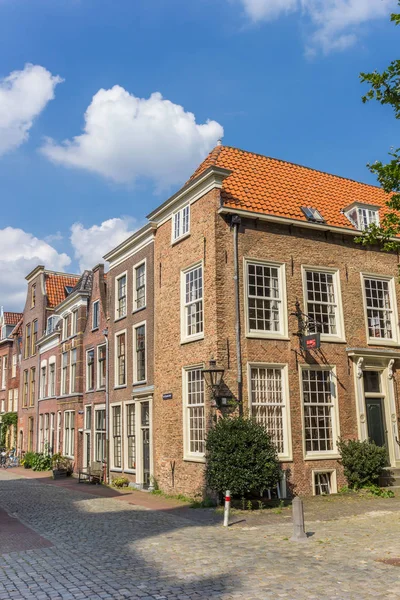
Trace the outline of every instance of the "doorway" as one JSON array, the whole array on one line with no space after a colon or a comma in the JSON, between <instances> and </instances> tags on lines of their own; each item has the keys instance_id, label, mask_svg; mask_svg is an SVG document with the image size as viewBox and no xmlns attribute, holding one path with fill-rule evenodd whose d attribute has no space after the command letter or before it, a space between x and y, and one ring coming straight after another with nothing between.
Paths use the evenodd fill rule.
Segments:
<instances>
[{"instance_id":1,"label":"doorway","mask_svg":"<svg viewBox=\"0 0 400 600\"><path fill-rule=\"evenodd\" d=\"M366 410L368 434L369 439L378 446L387 447L387 438L385 424L383 400L382 398L365 398L366 406Z\"/></svg>"}]
</instances>

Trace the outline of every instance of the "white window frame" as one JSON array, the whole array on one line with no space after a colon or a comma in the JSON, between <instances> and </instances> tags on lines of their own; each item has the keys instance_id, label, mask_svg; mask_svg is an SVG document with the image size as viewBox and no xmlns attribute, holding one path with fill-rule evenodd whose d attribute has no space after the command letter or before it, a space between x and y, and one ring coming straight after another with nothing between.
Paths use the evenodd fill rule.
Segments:
<instances>
[{"instance_id":1,"label":"white window frame","mask_svg":"<svg viewBox=\"0 0 400 600\"><path fill-rule=\"evenodd\" d=\"M372 224L379 226L380 225L379 206L371 205L360 203L355 202L345 209L344 210L345 215L354 226L357 230L364 231ZM365 211L365 215L361 213ZM364 221L364 215L366 218ZM364 223L366 219L367 223Z\"/></svg>"},{"instance_id":2,"label":"white window frame","mask_svg":"<svg viewBox=\"0 0 400 600\"><path fill-rule=\"evenodd\" d=\"M147 379L147 354L148 356L147 347L148 349L147 340L147 328L146 321L141 321L143 322L138 323L133 326L133 342L132 346L133 352L133 384L142 384L146 383ZM137 374L137 349L136 351L137 345L137 328L144 326L145 330L145 378L140 380L138 379Z\"/></svg>"},{"instance_id":3,"label":"white window frame","mask_svg":"<svg viewBox=\"0 0 400 600\"><path fill-rule=\"evenodd\" d=\"M68 410L64 412L64 424L63 445L64 455L69 458L74 458L75 440L76 433L75 412L74 410ZM68 420L69 428L68 446L67 448L66 431L66 420L67 422L66 415L68 414L70 415ZM71 414L75 415L74 416L74 429L71 428ZM74 431L73 438L71 435L71 431ZM72 452L68 451L72 450Z\"/></svg>"},{"instance_id":4,"label":"white window frame","mask_svg":"<svg viewBox=\"0 0 400 600\"><path fill-rule=\"evenodd\" d=\"M93 449L92 454L94 462L99 462L96 457L97 451L97 434L99 433L103 435L104 442L103 443L103 462L106 458L106 433L107 429L106 418L106 410L105 403L101 405L93 405L94 409L92 413L92 427L94 436L93 437L92 447ZM96 412L104 410L104 430L100 430L96 428Z\"/></svg>"},{"instance_id":5,"label":"white window frame","mask_svg":"<svg viewBox=\"0 0 400 600\"><path fill-rule=\"evenodd\" d=\"M14 391L14 412L18 412L18 408L19 392L18 388L15 388Z\"/></svg>"},{"instance_id":6,"label":"white window frame","mask_svg":"<svg viewBox=\"0 0 400 600\"><path fill-rule=\"evenodd\" d=\"M138 468L138 446L139 436L138 431L140 427L140 423L138 423L138 411L137 406L139 405L140 410L140 402L133 400L123 403L123 460L124 472L129 473L136 473ZM134 444L135 450L135 468L130 468L128 465L128 409L129 405L134 407L135 421L134 434L135 440Z\"/></svg>"},{"instance_id":7,"label":"white window frame","mask_svg":"<svg viewBox=\"0 0 400 600\"><path fill-rule=\"evenodd\" d=\"M280 339L288 340L288 324L287 303L286 280L286 264L267 260L253 259L247 257L243 259L244 278L243 276L244 286L244 299L245 315L246 337L251 338ZM250 264L270 267L278 269L279 284L281 292L278 306L279 314L279 331L252 330L250 327L248 290L249 280L248 267Z\"/></svg>"},{"instance_id":8,"label":"white window frame","mask_svg":"<svg viewBox=\"0 0 400 600\"><path fill-rule=\"evenodd\" d=\"M182 206L176 210L172 213L171 224L171 244L173 244L184 239L190 235L190 231L191 211L190 203L186 203ZM187 210L187 228L184 232L184 214ZM178 218L179 220L178 228L176 226L176 222Z\"/></svg>"},{"instance_id":9,"label":"white window frame","mask_svg":"<svg viewBox=\"0 0 400 600\"><path fill-rule=\"evenodd\" d=\"M278 452L278 458L282 461L292 461L292 455L291 422L289 385L288 370L288 365L284 363L273 363L249 362L247 370L248 386L248 398L249 414L252 415L252 408L253 404L252 399L252 394L251 373L252 369L277 369L281 371L282 391L284 402L282 405L283 407L284 420L283 425L283 432L284 448L283 452Z\"/></svg>"},{"instance_id":10,"label":"white window frame","mask_svg":"<svg viewBox=\"0 0 400 600\"><path fill-rule=\"evenodd\" d=\"M67 390L67 380L69 365L69 353L68 351L66 352L62 352L61 355L61 384L60 395L62 396L67 395L68 391ZM67 357L67 360L66 367L64 367L64 355L68 356Z\"/></svg>"},{"instance_id":11,"label":"white window frame","mask_svg":"<svg viewBox=\"0 0 400 600\"><path fill-rule=\"evenodd\" d=\"M69 394L73 394L77 393L76 384L77 367L78 359L78 355L77 348L73 348L70 350L69 365L70 363L69 384ZM74 365L75 365L74 374L73 372L72 365L73 367L72 358L73 352L75 352L75 357L76 357Z\"/></svg>"},{"instance_id":12,"label":"white window frame","mask_svg":"<svg viewBox=\"0 0 400 600\"><path fill-rule=\"evenodd\" d=\"M62 412L58 410L57 415L57 421L56 440L56 453L60 452L60 442L62 427Z\"/></svg>"},{"instance_id":13,"label":"white window frame","mask_svg":"<svg viewBox=\"0 0 400 600\"><path fill-rule=\"evenodd\" d=\"M104 361L106 364L106 369L107 367L107 346L104 342L104 344L99 344L97 347L97 370L96 368L97 374L97 389L100 390L105 389L106 383L106 379L107 375L105 375L104 384L101 384L100 380L101 370L101 364L99 359L100 355L100 349L103 348L105 349L105 357Z\"/></svg>"},{"instance_id":14,"label":"white window frame","mask_svg":"<svg viewBox=\"0 0 400 600\"><path fill-rule=\"evenodd\" d=\"M63 336L63 340L67 339L69 338L68 325L68 321L69 319L70 330L72 327L72 314L69 312L62 316L63 321L62 328Z\"/></svg>"},{"instance_id":15,"label":"white window frame","mask_svg":"<svg viewBox=\"0 0 400 600\"><path fill-rule=\"evenodd\" d=\"M97 300L93 302L92 307L92 331L96 331L99 327L100 319L100 302L101 301ZM96 324L94 319L95 315L95 306L97 306L97 324Z\"/></svg>"},{"instance_id":16,"label":"white window frame","mask_svg":"<svg viewBox=\"0 0 400 600\"><path fill-rule=\"evenodd\" d=\"M38 446L38 451L39 453L43 453L44 449L44 428L43 430L44 424L44 414L39 414L39 425Z\"/></svg>"},{"instance_id":17,"label":"white window frame","mask_svg":"<svg viewBox=\"0 0 400 600\"><path fill-rule=\"evenodd\" d=\"M398 346L400 341L399 322L397 304L395 285L395 278L390 276L385 276L364 272L360 274L361 278L361 282L363 301L365 328L367 343L369 344L381 346ZM391 323L393 335L393 338L370 337L369 334L367 308L367 303L365 285L365 279L373 279L388 282L389 295L391 304Z\"/></svg>"},{"instance_id":18,"label":"white window frame","mask_svg":"<svg viewBox=\"0 0 400 600\"><path fill-rule=\"evenodd\" d=\"M330 480L330 495L337 493L337 473L336 469L330 468L324 469L312 469L312 485L313 495L316 496L315 479L315 475L320 474L329 473L331 477Z\"/></svg>"},{"instance_id":19,"label":"white window frame","mask_svg":"<svg viewBox=\"0 0 400 600\"><path fill-rule=\"evenodd\" d=\"M47 360L42 360L40 366L40 381L39 392L39 396L41 399L47 397L46 393L47 387L48 374L47 371ZM44 370L44 381L43 378L43 368Z\"/></svg>"},{"instance_id":20,"label":"white window frame","mask_svg":"<svg viewBox=\"0 0 400 600\"><path fill-rule=\"evenodd\" d=\"M126 317L128 309L128 271L126 270L115 277L115 311L114 320L117 321ZM125 315L119 315L118 307L119 303L118 296L118 292L119 280L124 277L126 278L125 291Z\"/></svg>"},{"instance_id":21,"label":"white window frame","mask_svg":"<svg viewBox=\"0 0 400 600\"><path fill-rule=\"evenodd\" d=\"M323 365L325 366L302 364L299 369L301 412L302 438L303 442L303 454L304 460L313 460L336 459L340 458L337 446L337 442L340 437L339 405L338 396L338 383L335 365ZM320 371L331 371L331 384L335 393L332 393L333 403L333 415L331 415L332 427L332 433L333 449L330 451L306 451L305 420L303 384L303 370Z\"/></svg>"},{"instance_id":22,"label":"white window frame","mask_svg":"<svg viewBox=\"0 0 400 600\"><path fill-rule=\"evenodd\" d=\"M12 378L14 378L16 377L17 367L17 358L18 360L17 354L13 354L12 357Z\"/></svg>"},{"instance_id":23,"label":"white window frame","mask_svg":"<svg viewBox=\"0 0 400 600\"><path fill-rule=\"evenodd\" d=\"M85 355L86 359L85 363L86 375L86 392L90 392L95 390L96 389L95 368L95 361L96 353L94 347L93 347L86 349ZM92 387L89 387L89 365L88 358L89 352L93 352L93 376Z\"/></svg>"},{"instance_id":24,"label":"white window frame","mask_svg":"<svg viewBox=\"0 0 400 600\"><path fill-rule=\"evenodd\" d=\"M3 356L2 367L2 368L1 389L6 389L7 378L8 364L8 358L7 356Z\"/></svg>"},{"instance_id":25,"label":"white window frame","mask_svg":"<svg viewBox=\"0 0 400 600\"><path fill-rule=\"evenodd\" d=\"M71 313L71 336L75 336L78 332L78 309L74 309Z\"/></svg>"},{"instance_id":26,"label":"white window frame","mask_svg":"<svg viewBox=\"0 0 400 600\"><path fill-rule=\"evenodd\" d=\"M205 325L205 277L203 261L199 261L181 270L181 300L180 304L181 320L181 344L204 339ZM201 298L186 304L186 275L192 271L201 268L202 272L202 294ZM187 308L195 302L199 302L201 299L202 305L202 330L201 332L189 335L187 333Z\"/></svg>"},{"instance_id":27,"label":"white window frame","mask_svg":"<svg viewBox=\"0 0 400 600\"><path fill-rule=\"evenodd\" d=\"M110 440L109 442L110 446L111 470L115 472L122 472L124 464L124 442L123 438L124 434L124 414L123 407L124 405L120 402L110 404L110 415L109 432ZM121 462L120 466L115 465L114 438L114 408L118 407L120 408L120 440Z\"/></svg>"},{"instance_id":28,"label":"white window frame","mask_svg":"<svg viewBox=\"0 0 400 600\"><path fill-rule=\"evenodd\" d=\"M339 269L335 268L306 265L302 265L303 296L304 306L304 313L308 314L307 276L307 272L314 272L332 275L334 288L336 311L335 309L336 334L331 334L321 333L320 336L321 341L332 342L345 342L344 316L343 311L342 299L340 281L340 273ZM316 301L315 304L319 304Z\"/></svg>"},{"instance_id":29,"label":"white window frame","mask_svg":"<svg viewBox=\"0 0 400 600\"><path fill-rule=\"evenodd\" d=\"M11 388L8 392L8 411L6 412L13 412L13 391Z\"/></svg>"},{"instance_id":30,"label":"white window frame","mask_svg":"<svg viewBox=\"0 0 400 600\"><path fill-rule=\"evenodd\" d=\"M55 356L51 356L48 361L49 365L48 370L48 397L54 397L56 394L56 358ZM54 377L53 382L51 376L50 378L51 372L51 368L54 364Z\"/></svg>"},{"instance_id":31,"label":"white window frame","mask_svg":"<svg viewBox=\"0 0 400 600\"><path fill-rule=\"evenodd\" d=\"M128 376L128 365L127 354L128 342L127 329L119 331L115 333L114 338L114 389L124 388L127 386ZM125 383L121 384L117 383L119 375L118 364L118 354L117 350L118 346L117 337L125 333Z\"/></svg>"},{"instance_id":32,"label":"white window frame","mask_svg":"<svg viewBox=\"0 0 400 600\"><path fill-rule=\"evenodd\" d=\"M145 258L133 266L133 271L132 269L133 275L133 303L132 312L134 313L145 309L147 305L147 259ZM144 266L144 306L137 308L137 289L136 285L137 279L137 270L142 266Z\"/></svg>"},{"instance_id":33,"label":"white window frame","mask_svg":"<svg viewBox=\"0 0 400 600\"><path fill-rule=\"evenodd\" d=\"M205 452L203 453L198 452L194 453L190 451L190 426L189 424L190 416L188 400L188 372L196 370L200 370L204 368L204 363L200 364L183 367L182 372L182 388L183 410L183 459L186 461L205 463ZM205 438L207 431L207 422L206 399L207 393L205 383L203 378L203 388L204 398L203 403L198 406L204 406L204 426Z\"/></svg>"}]
</instances>

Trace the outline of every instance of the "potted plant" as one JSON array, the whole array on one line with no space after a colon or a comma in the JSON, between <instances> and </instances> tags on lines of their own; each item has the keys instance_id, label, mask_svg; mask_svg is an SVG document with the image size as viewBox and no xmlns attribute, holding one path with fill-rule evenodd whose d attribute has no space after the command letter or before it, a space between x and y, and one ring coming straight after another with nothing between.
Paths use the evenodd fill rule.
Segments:
<instances>
[{"instance_id":1,"label":"potted plant","mask_svg":"<svg viewBox=\"0 0 400 600\"><path fill-rule=\"evenodd\" d=\"M70 469L70 461L60 453L57 453L52 456L52 470L54 479L62 478L67 476Z\"/></svg>"}]
</instances>

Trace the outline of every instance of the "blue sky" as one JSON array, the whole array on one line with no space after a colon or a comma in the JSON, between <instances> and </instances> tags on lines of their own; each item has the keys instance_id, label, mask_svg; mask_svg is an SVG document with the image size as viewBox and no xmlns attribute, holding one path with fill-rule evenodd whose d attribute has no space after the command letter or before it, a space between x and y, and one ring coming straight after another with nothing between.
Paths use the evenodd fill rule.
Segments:
<instances>
[{"instance_id":1,"label":"blue sky","mask_svg":"<svg viewBox=\"0 0 400 600\"><path fill-rule=\"evenodd\" d=\"M397 3L393 0L301 0L272 0L0 0L0 115L0 305L17 310L24 296L24 274L38 262L46 262L46 266L73 271L94 265L102 254L145 221L145 216L183 183L223 132L223 143L375 184L365 163L384 158L389 147L398 145L398 129L389 108L361 104L362 87L357 77L361 70L382 69L395 58L399 32L388 20ZM73 137L82 136L87 109L86 135L73 142Z\"/></svg>"}]
</instances>

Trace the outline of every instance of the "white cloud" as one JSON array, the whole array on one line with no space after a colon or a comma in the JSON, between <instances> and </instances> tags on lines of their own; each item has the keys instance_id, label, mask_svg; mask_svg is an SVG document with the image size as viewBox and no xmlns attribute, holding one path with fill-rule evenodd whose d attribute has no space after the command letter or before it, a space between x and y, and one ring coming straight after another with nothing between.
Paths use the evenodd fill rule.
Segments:
<instances>
[{"instance_id":1,"label":"white cloud","mask_svg":"<svg viewBox=\"0 0 400 600\"><path fill-rule=\"evenodd\" d=\"M102 89L95 94L85 114L84 133L60 144L48 138L41 151L51 160L66 166L85 169L122 183L132 182L140 176L153 180L159 188L181 183L207 154L223 134L223 127L215 121L208 121L203 124L197 124L194 114L185 111L183 107L163 98L159 92L154 93L147 99L138 98L118 85L108 90Z\"/></svg>"},{"instance_id":2,"label":"white cloud","mask_svg":"<svg viewBox=\"0 0 400 600\"><path fill-rule=\"evenodd\" d=\"M100 262L104 262L102 257L110 250L118 245L130 236L134 232L136 228L131 229L132 219L113 218L105 221L100 224L86 228L79 222L73 224L71 228L71 234L70 238L74 251L75 257L78 261L80 270L90 269Z\"/></svg>"},{"instance_id":3,"label":"white cloud","mask_svg":"<svg viewBox=\"0 0 400 600\"><path fill-rule=\"evenodd\" d=\"M397 0L240 0L249 18L253 21L267 21L281 16L290 12L297 12L310 27L310 34L307 43L307 53L312 54L319 50L326 54L333 51L343 50L356 43L362 25L379 18L389 18L390 11L397 6Z\"/></svg>"},{"instance_id":4,"label":"white cloud","mask_svg":"<svg viewBox=\"0 0 400 600\"><path fill-rule=\"evenodd\" d=\"M72 260L64 253L58 253L51 245L20 229L7 227L0 231L0 304L7 310L22 311L25 303L26 295L26 283L25 278L28 273L39 264L43 264L48 268L63 272Z\"/></svg>"},{"instance_id":5,"label":"white cloud","mask_svg":"<svg viewBox=\"0 0 400 600\"><path fill-rule=\"evenodd\" d=\"M43 67L38 65L26 64L22 71L15 71L6 77L0 80L0 156L18 147L27 140L34 120L44 109L49 101L53 99L56 85L62 81L60 77L54 76Z\"/></svg>"}]
</instances>

